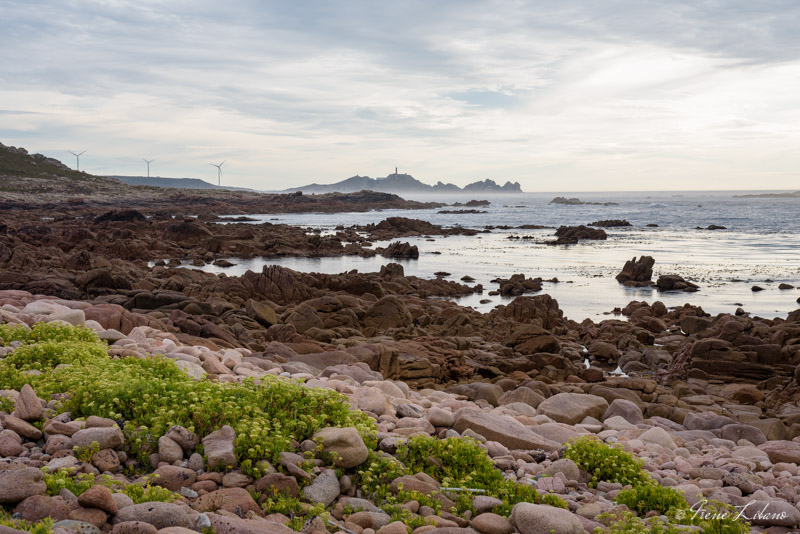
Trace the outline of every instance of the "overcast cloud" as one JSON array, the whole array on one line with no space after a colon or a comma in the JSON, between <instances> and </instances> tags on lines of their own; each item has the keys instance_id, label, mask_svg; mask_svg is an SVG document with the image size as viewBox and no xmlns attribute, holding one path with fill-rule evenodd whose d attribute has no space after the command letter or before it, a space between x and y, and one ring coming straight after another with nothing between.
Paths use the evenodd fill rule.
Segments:
<instances>
[{"instance_id":1,"label":"overcast cloud","mask_svg":"<svg viewBox=\"0 0 800 534\"><path fill-rule=\"evenodd\" d=\"M384 177L396 167L426 182L445 181L461 185L484 178L519 181L527 191L799 188L800 179L800 3L793 0L755 1L401 1L139 1L0 1L0 141L75 163L67 151L87 150L80 168L98 174L143 174L147 157L153 175L217 179L211 164L225 160L224 179L228 184L270 190L315 182L334 182L356 174Z\"/></svg>"}]
</instances>

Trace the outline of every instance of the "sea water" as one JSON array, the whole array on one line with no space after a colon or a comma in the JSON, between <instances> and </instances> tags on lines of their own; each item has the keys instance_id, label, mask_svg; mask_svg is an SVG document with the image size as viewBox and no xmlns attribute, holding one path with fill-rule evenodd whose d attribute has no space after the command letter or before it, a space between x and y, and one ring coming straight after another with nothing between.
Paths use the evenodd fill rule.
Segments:
<instances>
[{"instance_id":1,"label":"sea water","mask_svg":"<svg viewBox=\"0 0 800 534\"><path fill-rule=\"evenodd\" d=\"M266 214L254 216L258 221L297 225L332 234L337 226L363 225L394 216L417 218L447 227L456 225L481 230L488 226L542 225L550 228L532 230L506 229L470 236L401 238L419 247L420 257L416 260L393 260L404 265L406 274L432 279L437 271L452 273L447 279L458 280L467 274L484 286L484 293L457 299L460 304L486 311L511 299L486 294L499 286L490 280L522 273L530 277L557 278L559 283L545 282L542 291L556 298L567 317L576 320L605 318L615 307L622 307L632 300L663 301L668 307L689 303L700 305L710 314L733 313L738 307L761 317L784 316L798 307L799 290L778 290L780 282L800 286L800 199L737 198L735 192L674 192L666 193L582 193L563 195L608 205L563 205L550 203L555 194L486 195L437 197L408 195L409 199L452 203L485 198L492 203L488 206L474 208L488 213L474 214L439 214L442 209L396 210L330 214ZM354 270L371 273L392 260L378 256L370 258L345 256L320 258L284 258L240 260L229 258L236 266L225 268L208 265L203 269L233 275L275 264L304 272L339 273ZM625 288L614 279L626 260L643 255L655 257L654 279L661 274L678 274L700 286L697 293L660 292L651 288ZM545 245L559 225L587 224L602 219L623 219L632 223L630 227L605 228L609 238L604 241L586 241L576 245L558 246ZM726 226L725 230L704 230L710 225ZM764 287L764 291L752 292L753 285ZM374 242L375 247L386 246L389 242Z\"/></svg>"}]
</instances>

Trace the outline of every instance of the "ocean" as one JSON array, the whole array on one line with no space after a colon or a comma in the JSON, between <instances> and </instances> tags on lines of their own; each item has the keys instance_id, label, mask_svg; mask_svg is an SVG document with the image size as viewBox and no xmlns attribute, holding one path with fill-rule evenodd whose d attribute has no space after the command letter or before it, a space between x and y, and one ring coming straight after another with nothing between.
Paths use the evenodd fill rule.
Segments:
<instances>
[{"instance_id":1,"label":"ocean","mask_svg":"<svg viewBox=\"0 0 800 534\"><path fill-rule=\"evenodd\" d=\"M614 308L625 306L630 300L661 301L670 306L695 303L711 314L732 313L739 307L757 317L784 317L799 306L800 289L778 290L780 282L800 286L800 199L735 198L742 192L660 192L487 195L403 195L408 199L451 203L486 198L492 204L477 208L486 214L437 214L442 209L412 210L389 210L358 213L266 214L255 216L260 222L285 223L334 233L336 226L364 225L395 216L423 219L437 225L470 227L540 225L554 228L533 230L497 229L474 236L402 238L420 248L420 259L400 261L407 275L432 278L435 272L444 271L453 274L447 279L458 280L467 274L483 285L485 292L456 300L461 304L485 311L510 300L497 296L487 296L488 291L499 288L491 279L522 273L529 277L558 278L558 283L544 283L543 291L557 299L566 316L574 320L607 318ZM356 269L362 272L377 271L392 260L378 256L373 258L349 257L253 259L249 260L228 259L237 265L227 268L208 265L205 270L235 275L251 270L260 271L264 264L278 264L303 272L339 273ZM643 255L655 257L654 279L661 274L678 274L700 286L696 293L661 292L651 288L625 288L614 279L626 260ZM543 244L559 225L587 224L602 219L623 219L632 223L630 227L606 228L607 241L587 241L576 245L554 246ZM555 196L577 197L583 201L614 205L569 205L549 204ZM705 230L710 225L726 226L725 230ZM753 285L765 288L762 292L751 291ZM389 242L374 242L376 248Z\"/></svg>"}]
</instances>

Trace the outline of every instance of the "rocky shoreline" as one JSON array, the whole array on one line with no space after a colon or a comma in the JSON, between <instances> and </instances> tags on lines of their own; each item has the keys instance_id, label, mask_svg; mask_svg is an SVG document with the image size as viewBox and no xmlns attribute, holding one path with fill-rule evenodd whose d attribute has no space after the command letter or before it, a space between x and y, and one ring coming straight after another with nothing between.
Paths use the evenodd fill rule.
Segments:
<instances>
[{"instance_id":1,"label":"rocky shoreline","mask_svg":"<svg viewBox=\"0 0 800 534\"><path fill-rule=\"evenodd\" d=\"M288 225L220 223L216 214L255 213L226 204L205 210L200 218L166 215L167 211L105 210L96 205L75 205L61 212L18 210L4 218L0 239L0 311L5 324L25 326L0 342L0 425L0 499L8 515L35 522L51 514L58 532L247 532L343 532L347 534L497 534L555 532L626 532L609 517L627 521L677 521L652 509L625 516L633 501L623 504L630 479L614 473L600 479L579 447L600 447L591 457L614 457L613 443L642 461L633 474L648 488L679 491L690 507L711 503L771 511L753 518L746 531L793 532L800 526L800 405L800 310L778 320L726 314L711 317L696 305L668 308L661 303L631 302L620 310L626 319L571 321L549 295L525 296L542 289L542 280L519 275L497 281L501 293L520 297L485 314L442 299L482 290L465 282L407 277L399 264L388 263L377 273L314 274L274 266L239 276L216 275L183 267L231 258L377 254L369 240L468 233L399 217L363 228L339 228L334 235L321 235ZM95 369L106 369L110 381L124 365L160 366L184 388L287 388L301 405L313 391L336 391L351 410L329 425L311 426L262 458L241 448L258 415L245 426L178 424L179 415L140 445L143 411L119 419L88 403L69 405L79 395L66 380L60 392L53 374L86 362L63 348L37 363L21 359L41 343L63 343L78 335ZM651 284L652 261L633 258L620 283ZM52 486L59 477L88 482L82 493ZM474 475L457 470L460 454L487 468ZM43 324L89 328L45 334L30 334ZM375 483L378 471L397 475ZM151 495L164 500L133 502ZM599 236L602 230L578 227Z\"/></svg>"}]
</instances>

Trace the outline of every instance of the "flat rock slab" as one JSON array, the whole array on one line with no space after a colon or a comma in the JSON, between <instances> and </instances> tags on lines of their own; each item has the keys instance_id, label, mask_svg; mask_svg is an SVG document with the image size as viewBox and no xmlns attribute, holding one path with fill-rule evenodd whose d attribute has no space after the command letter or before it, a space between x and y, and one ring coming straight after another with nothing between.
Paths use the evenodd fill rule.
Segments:
<instances>
[{"instance_id":1,"label":"flat rock slab","mask_svg":"<svg viewBox=\"0 0 800 534\"><path fill-rule=\"evenodd\" d=\"M592 417L599 420L603 415L609 406L608 402L602 397L590 394L568 393L560 393L544 400L540 403L537 410L539 414L546 415L555 421L572 425L579 423L586 417Z\"/></svg>"},{"instance_id":2,"label":"flat rock slab","mask_svg":"<svg viewBox=\"0 0 800 534\"><path fill-rule=\"evenodd\" d=\"M540 449L548 451L557 450L561 447L561 444L539 435L517 421L508 417L495 415L481 411L465 411L458 418L453 428L462 434L467 428L481 435L490 441L496 441L510 449L527 450L536 450Z\"/></svg>"}]
</instances>

